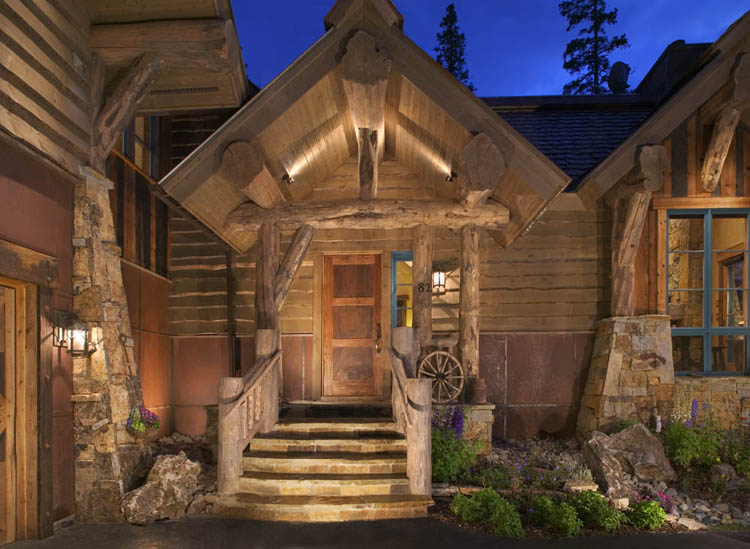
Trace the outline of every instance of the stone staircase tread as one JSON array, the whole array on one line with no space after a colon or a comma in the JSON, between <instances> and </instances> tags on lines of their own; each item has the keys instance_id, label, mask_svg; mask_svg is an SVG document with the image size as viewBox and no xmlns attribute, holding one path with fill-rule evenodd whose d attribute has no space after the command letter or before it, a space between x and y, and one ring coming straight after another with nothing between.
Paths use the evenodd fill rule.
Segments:
<instances>
[{"instance_id":1,"label":"stone staircase tread","mask_svg":"<svg viewBox=\"0 0 750 549\"><path fill-rule=\"evenodd\" d=\"M260 459L285 460L336 460L343 463L350 462L384 461L388 460L395 461L405 460L407 456L405 452L378 452L368 453L346 452L276 452L254 451L247 451L243 454L243 458Z\"/></svg>"},{"instance_id":2,"label":"stone staircase tread","mask_svg":"<svg viewBox=\"0 0 750 549\"><path fill-rule=\"evenodd\" d=\"M386 418L347 417L308 417L300 418L288 417L286 418L280 418L278 423L283 425L296 423L305 424L335 424L339 423L346 424L366 424L381 423L395 426L395 422Z\"/></svg>"},{"instance_id":3,"label":"stone staircase tread","mask_svg":"<svg viewBox=\"0 0 750 549\"><path fill-rule=\"evenodd\" d=\"M284 473L256 472L244 471L242 478L262 480L287 481L312 482L360 483L369 483L388 482L399 483L408 482L408 478L405 473L397 474L390 473L376 474L333 474L315 473L311 474L297 473Z\"/></svg>"},{"instance_id":4,"label":"stone staircase tread","mask_svg":"<svg viewBox=\"0 0 750 549\"><path fill-rule=\"evenodd\" d=\"M375 431L353 432L346 433L338 432L327 432L323 431L310 433L311 432L281 431L273 431L273 432L256 435L255 439L290 440L300 441L333 440L379 443L393 441L405 441L405 436L397 432L385 431Z\"/></svg>"},{"instance_id":5,"label":"stone staircase tread","mask_svg":"<svg viewBox=\"0 0 750 549\"><path fill-rule=\"evenodd\" d=\"M244 493L237 493L230 496L218 496L226 503L230 502L243 506L261 506L288 507L300 508L313 506L318 507L330 507L339 506L360 508L429 506L435 504L430 496L425 496L406 494L386 495L350 496L290 496L260 495Z\"/></svg>"}]
</instances>

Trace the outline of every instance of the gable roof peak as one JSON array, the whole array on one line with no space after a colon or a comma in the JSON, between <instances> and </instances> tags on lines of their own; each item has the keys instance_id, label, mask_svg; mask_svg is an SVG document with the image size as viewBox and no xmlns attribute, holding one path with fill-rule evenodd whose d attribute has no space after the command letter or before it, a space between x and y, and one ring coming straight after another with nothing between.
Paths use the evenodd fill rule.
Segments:
<instances>
[{"instance_id":1,"label":"gable roof peak","mask_svg":"<svg viewBox=\"0 0 750 549\"><path fill-rule=\"evenodd\" d=\"M327 31L334 27L341 27L342 23L354 16L362 12L368 5L375 9L382 17L389 26L396 26L399 30L403 30L404 19L391 0L337 0L324 19L325 30Z\"/></svg>"}]
</instances>

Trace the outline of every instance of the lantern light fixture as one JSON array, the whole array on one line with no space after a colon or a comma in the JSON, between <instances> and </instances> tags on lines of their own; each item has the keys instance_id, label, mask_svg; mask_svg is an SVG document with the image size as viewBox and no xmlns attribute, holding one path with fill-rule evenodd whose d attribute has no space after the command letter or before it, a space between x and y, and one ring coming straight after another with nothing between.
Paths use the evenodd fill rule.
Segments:
<instances>
[{"instance_id":1,"label":"lantern light fixture","mask_svg":"<svg viewBox=\"0 0 750 549\"><path fill-rule=\"evenodd\" d=\"M446 271L437 270L432 272L432 291L433 295L442 295L446 293Z\"/></svg>"},{"instance_id":2,"label":"lantern light fixture","mask_svg":"<svg viewBox=\"0 0 750 549\"><path fill-rule=\"evenodd\" d=\"M295 182L294 178L287 173L286 173L282 176L282 180L289 185L293 184Z\"/></svg>"},{"instance_id":3,"label":"lantern light fixture","mask_svg":"<svg viewBox=\"0 0 750 549\"><path fill-rule=\"evenodd\" d=\"M72 357L83 357L91 355L97 348L96 342L93 340L91 328L79 320L72 313L57 311L55 315L53 326L53 346L66 349Z\"/></svg>"},{"instance_id":4,"label":"lantern light fixture","mask_svg":"<svg viewBox=\"0 0 750 549\"><path fill-rule=\"evenodd\" d=\"M456 172L452 171L446 176L445 181L448 182L452 182L456 179L457 175Z\"/></svg>"}]
</instances>

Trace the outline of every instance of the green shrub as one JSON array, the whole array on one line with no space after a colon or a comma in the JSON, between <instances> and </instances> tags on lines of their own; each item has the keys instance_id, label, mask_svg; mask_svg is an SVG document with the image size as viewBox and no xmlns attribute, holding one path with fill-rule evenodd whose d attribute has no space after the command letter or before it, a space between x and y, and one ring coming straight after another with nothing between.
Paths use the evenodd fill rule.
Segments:
<instances>
[{"instance_id":1,"label":"green shrub","mask_svg":"<svg viewBox=\"0 0 750 549\"><path fill-rule=\"evenodd\" d=\"M529 515L530 522L536 526L547 527L555 533L568 537L578 535L583 525L582 521L578 517L574 508L566 503L557 504L548 496L537 496L532 499L531 504L531 509Z\"/></svg>"},{"instance_id":2,"label":"green shrub","mask_svg":"<svg viewBox=\"0 0 750 549\"><path fill-rule=\"evenodd\" d=\"M513 504L507 500L501 498L495 506L489 521L492 532L503 537L516 538L522 538L524 533L519 513Z\"/></svg>"},{"instance_id":3,"label":"green shrub","mask_svg":"<svg viewBox=\"0 0 750 549\"><path fill-rule=\"evenodd\" d=\"M628 520L635 528L643 530L652 530L662 525L666 519L666 513L657 501L643 501L634 505L628 513Z\"/></svg>"},{"instance_id":4,"label":"green shrub","mask_svg":"<svg viewBox=\"0 0 750 549\"><path fill-rule=\"evenodd\" d=\"M609 434L615 434L620 432L637 424L638 422L637 420L630 418L626 419L622 418L618 418L612 425L609 430Z\"/></svg>"},{"instance_id":5,"label":"green shrub","mask_svg":"<svg viewBox=\"0 0 750 549\"><path fill-rule=\"evenodd\" d=\"M684 469L697 465L709 466L720 461L719 453L722 443L720 432L709 422L702 426L695 426L689 427L681 422L673 422L667 430L666 435L667 454L670 460Z\"/></svg>"},{"instance_id":6,"label":"green shrub","mask_svg":"<svg viewBox=\"0 0 750 549\"><path fill-rule=\"evenodd\" d=\"M513 504L503 498L492 489L483 489L468 497L458 493L452 501L450 508L453 514L468 522L487 524L493 533L503 536L519 538L524 536L519 513Z\"/></svg>"},{"instance_id":7,"label":"green shrub","mask_svg":"<svg viewBox=\"0 0 750 549\"><path fill-rule=\"evenodd\" d=\"M472 477L472 483L478 485L489 488L498 489L509 489L518 485L518 480L510 469L502 467L491 467L493 468L482 469L476 472Z\"/></svg>"},{"instance_id":8,"label":"green shrub","mask_svg":"<svg viewBox=\"0 0 750 549\"><path fill-rule=\"evenodd\" d=\"M578 516L586 527L609 532L615 530L621 526L625 520L624 515L616 509L599 493L595 491L585 491L572 495L569 501L570 505L574 508Z\"/></svg>"},{"instance_id":9,"label":"green shrub","mask_svg":"<svg viewBox=\"0 0 750 549\"><path fill-rule=\"evenodd\" d=\"M476 463L476 454L473 444L457 438L453 432L442 429L434 429L432 433L432 471L433 481L441 483L457 482L466 478L469 473L469 469Z\"/></svg>"},{"instance_id":10,"label":"green shrub","mask_svg":"<svg viewBox=\"0 0 750 549\"><path fill-rule=\"evenodd\" d=\"M724 447L722 453L722 460L732 465L739 476L746 476L750 475L750 435L746 427L739 427L728 432L725 441Z\"/></svg>"},{"instance_id":11,"label":"green shrub","mask_svg":"<svg viewBox=\"0 0 750 549\"><path fill-rule=\"evenodd\" d=\"M532 498L530 503L529 518L531 523L537 526L545 526L551 522L555 507L554 501L548 496L537 496Z\"/></svg>"}]
</instances>

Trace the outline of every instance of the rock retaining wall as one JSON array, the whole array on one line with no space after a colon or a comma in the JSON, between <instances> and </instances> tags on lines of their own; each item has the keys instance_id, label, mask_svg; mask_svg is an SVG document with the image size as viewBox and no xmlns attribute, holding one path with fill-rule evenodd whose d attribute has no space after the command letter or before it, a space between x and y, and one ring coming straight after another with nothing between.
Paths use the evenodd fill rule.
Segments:
<instances>
[{"instance_id":1,"label":"rock retaining wall","mask_svg":"<svg viewBox=\"0 0 750 549\"><path fill-rule=\"evenodd\" d=\"M464 418L462 439L475 442L477 446L477 453L480 455L489 455L492 450L492 433L494 418L494 413L495 405L490 403L483 404L469 404L459 405L463 410ZM452 413L456 405L433 405L433 410L441 417L445 417Z\"/></svg>"},{"instance_id":2,"label":"rock retaining wall","mask_svg":"<svg viewBox=\"0 0 750 549\"><path fill-rule=\"evenodd\" d=\"M74 419L76 519L82 521L113 521L122 519L120 504L123 494L132 488L138 467L148 448L145 441L134 439L126 429L126 423L131 409L143 403L120 264L120 250L117 246L109 200L109 191L113 186L112 182L89 168L82 170L83 181L77 183L75 188L73 245L74 251L73 281L74 311L91 330L98 342L96 352L87 357L73 359L73 409Z\"/></svg>"},{"instance_id":3,"label":"rock retaining wall","mask_svg":"<svg viewBox=\"0 0 750 549\"><path fill-rule=\"evenodd\" d=\"M670 323L668 316L656 315L630 317L615 317L602 320L598 324L587 381L582 399L577 428L580 435L597 431L607 431L612 424L623 419L636 419L647 425L653 424L655 409L664 419L670 416L675 386Z\"/></svg>"},{"instance_id":4,"label":"rock retaining wall","mask_svg":"<svg viewBox=\"0 0 750 549\"><path fill-rule=\"evenodd\" d=\"M674 404L676 413L688 417L693 399L697 399L699 406L698 414L699 422L709 414L714 422L721 428L730 428L735 426L744 418L745 423L749 423L750 413L750 377L699 377L677 376L675 382L675 393Z\"/></svg>"}]
</instances>

